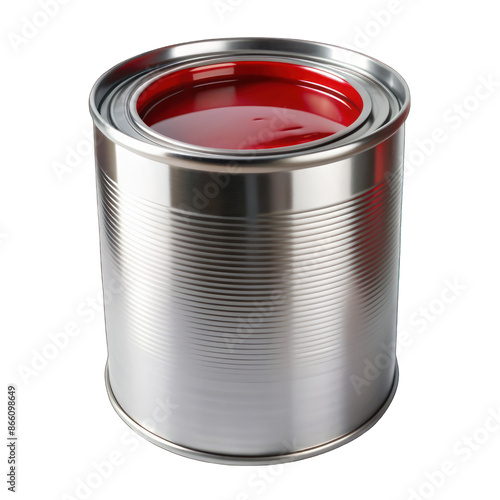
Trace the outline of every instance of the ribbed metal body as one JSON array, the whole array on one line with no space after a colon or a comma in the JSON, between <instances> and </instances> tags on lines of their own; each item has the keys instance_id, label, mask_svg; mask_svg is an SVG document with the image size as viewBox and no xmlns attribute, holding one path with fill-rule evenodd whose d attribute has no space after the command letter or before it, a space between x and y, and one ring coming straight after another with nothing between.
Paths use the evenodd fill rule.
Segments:
<instances>
[{"instance_id":1,"label":"ribbed metal body","mask_svg":"<svg viewBox=\"0 0 500 500\"><path fill-rule=\"evenodd\" d=\"M186 456L224 463L268 463L303 458L338 446L370 428L389 404L398 379L395 354L404 132L402 120L391 134L352 150L347 138L335 157L327 158L333 148L276 158L196 158L195 153L163 155L151 148L138 152L96 123L96 157L102 265L108 349L108 389L114 406L127 423L154 443ZM375 94L372 107L382 109Z\"/></svg>"}]
</instances>

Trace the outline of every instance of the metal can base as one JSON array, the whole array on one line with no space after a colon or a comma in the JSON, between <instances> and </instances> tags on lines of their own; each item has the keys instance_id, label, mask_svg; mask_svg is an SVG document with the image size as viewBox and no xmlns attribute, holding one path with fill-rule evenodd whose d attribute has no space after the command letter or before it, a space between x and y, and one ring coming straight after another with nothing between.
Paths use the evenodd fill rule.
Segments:
<instances>
[{"instance_id":1,"label":"metal can base","mask_svg":"<svg viewBox=\"0 0 500 500\"><path fill-rule=\"evenodd\" d=\"M184 447L171 442L150 432L133 420L123 409L115 398L109 381L108 364L105 369L105 383L109 399L114 409L126 424L139 435L155 445L174 453L185 457L201 461L226 465L266 465L291 462L309 458L332 450L352 441L363 434L375 425L385 412L393 400L397 388L399 377L399 371L397 362L392 386L389 395L376 413L366 422L351 432L327 442L310 448L295 451L287 454L260 456L228 455L217 454Z\"/></svg>"}]
</instances>

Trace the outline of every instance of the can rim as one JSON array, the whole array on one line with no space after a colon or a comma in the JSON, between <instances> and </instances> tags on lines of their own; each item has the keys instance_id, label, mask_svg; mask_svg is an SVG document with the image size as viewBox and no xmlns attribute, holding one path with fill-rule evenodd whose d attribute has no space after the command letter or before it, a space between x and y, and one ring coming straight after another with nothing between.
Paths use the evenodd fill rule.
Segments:
<instances>
[{"instance_id":1,"label":"can rim","mask_svg":"<svg viewBox=\"0 0 500 500\"><path fill-rule=\"evenodd\" d=\"M171 45L140 54L118 64L103 74L93 86L89 100L90 111L95 127L111 141L129 150L154 160L182 168L220 172L244 173L279 170L290 170L332 163L363 152L386 140L402 127L410 110L410 95L408 86L402 76L389 66L367 55L342 47L316 42L291 39L249 37L213 39ZM331 148L322 150L302 149L273 152L269 150L250 150L236 153L232 150L203 151L198 148L178 148L152 142L131 136L113 125L101 112L101 106L106 97L118 86L132 77L143 76L163 67L169 62L195 62L203 55L217 57L231 54L235 56L247 54L256 57L275 54L287 57L304 57L304 61L319 60L326 64L338 64L350 71L376 81L394 94L398 102L399 108L389 121L373 131L345 144L337 145L333 141Z\"/></svg>"},{"instance_id":2,"label":"can rim","mask_svg":"<svg viewBox=\"0 0 500 500\"><path fill-rule=\"evenodd\" d=\"M358 93L362 101L363 105L359 115L354 122L343 130L325 138L294 145L282 147L246 149L227 149L199 146L195 144L169 138L155 131L145 124L137 110L137 103L140 96L148 87L167 75L190 68L200 67L200 63L190 63L174 69L166 70L152 76L147 76L137 84L131 94L128 106L133 123L138 126L142 133L155 139L155 141L166 146L175 146L192 150L195 154L205 153L217 155L218 154L235 156L239 158L249 156L275 156L281 153L310 150L318 146L335 142L351 133L362 125L369 117L372 107L370 96L364 88L349 77L332 74L332 76L342 79ZM231 61L250 61L254 62L273 61L278 58L237 58L231 58ZM216 61L204 61L203 65L212 64ZM294 64L288 62L285 64ZM310 68L320 71L315 68Z\"/></svg>"}]
</instances>

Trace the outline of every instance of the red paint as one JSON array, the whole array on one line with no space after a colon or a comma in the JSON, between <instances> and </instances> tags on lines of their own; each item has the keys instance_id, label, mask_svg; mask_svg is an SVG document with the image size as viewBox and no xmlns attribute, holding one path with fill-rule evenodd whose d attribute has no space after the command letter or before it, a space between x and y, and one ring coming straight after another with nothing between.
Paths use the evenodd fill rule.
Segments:
<instances>
[{"instance_id":1,"label":"red paint","mask_svg":"<svg viewBox=\"0 0 500 500\"><path fill-rule=\"evenodd\" d=\"M335 75L316 69L293 64L264 61L239 61L182 70L166 75L149 86L140 94L137 104L139 114L146 125L163 135L176 140L200 146L227 149L266 149L300 144L330 136L350 125L359 117L363 106L361 97L351 85Z\"/></svg>"}]
</instances>

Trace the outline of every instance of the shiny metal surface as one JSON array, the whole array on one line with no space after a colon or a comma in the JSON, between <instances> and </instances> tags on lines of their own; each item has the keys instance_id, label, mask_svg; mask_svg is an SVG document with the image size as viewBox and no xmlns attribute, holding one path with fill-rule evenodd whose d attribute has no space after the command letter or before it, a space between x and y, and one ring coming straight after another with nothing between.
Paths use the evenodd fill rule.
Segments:
<instances>
[{"instance_id":1,"label":"shiny metal surface","mask_svg":"<svg viewBox=\"0 0 500 500\"><path fill-rule=\"evenodd\" d=\"M206 41L165 48L141 56L111 70L98 81L91 96L91 111L94 118L102 267L108 351L107 384L113 406L129 425L154 443L185 456L223 463L251 464L295 460L323 452L349 441L372 426L389 405L397 383L397 364L395 355L404 123L410 105L406 84L396 73L375 60L335 47L293 40L235 39ZM320 64L361 84L371 100L370 114L357 130L328 144L283 151L253 154L246 152L202 151L142 133L128 107L136 88L156 70L216 57L263 57L267 55Z\"/></svg>"},{"instance_id":2,"label":"shiny metal surface","mask_svg":"<svg viewBox=\"0 0 500 500\"><path fill-rule=\"evenodd\" d=\"M118 414L131 429L152 443L167 450L188 458L227 465L254 465L284 463L312 457L332 450L350 442L366 432L375 425L385 412L392 401L397 387L398 379L398 367L396 363L396 372L392 388L386 400L375 415L361 426L350 433L323 444L311 448L300 450L294 450L285 443L282 454L265 456L233 455L222 455L184 447L168 441L149 431L133 420L121 407L114 395L109 380L108 365L105 371L105 380L109 398L112 405Z\"/></svg>"}]
</instances>

